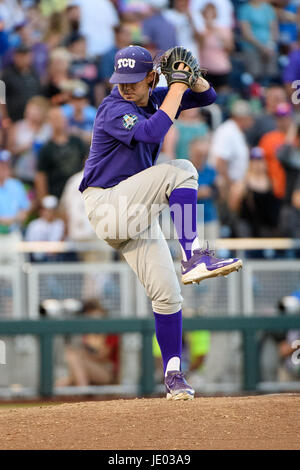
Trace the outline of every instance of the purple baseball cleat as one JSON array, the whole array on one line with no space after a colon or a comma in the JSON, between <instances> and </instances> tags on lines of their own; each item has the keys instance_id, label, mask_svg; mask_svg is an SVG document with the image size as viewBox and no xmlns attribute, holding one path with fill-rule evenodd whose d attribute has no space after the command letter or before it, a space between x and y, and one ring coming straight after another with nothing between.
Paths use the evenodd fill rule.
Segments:
<instances>
[{"instance_id":1,"label":"purple baseball cleat","mask_svg":"<svg viewBox=\"0 0 300 470\"><path fill-rule=\"evenodd\" d=\"M226 276L230 273L242 269L242 260L235 258L224 259L216 258L213 250L209 250L208 243L206 249L198 249L194 250L193 255L188 261L181 261L182 269L182 283L185 284L198 283L205 279L220 276Z\"/></svg>"},{"instance_id":2,"label":"purple baseball cleat","mask_svg":"<svg viewBox=\"0 0 300 470\"><path fill-rule=\"evenodd\" d=\"M187 383L184 377L183 372L177 371L169 371L165 379L165 384L167 392L167 400L189 400L194 398L195 391Z\"/></svg>"}]
</instances>

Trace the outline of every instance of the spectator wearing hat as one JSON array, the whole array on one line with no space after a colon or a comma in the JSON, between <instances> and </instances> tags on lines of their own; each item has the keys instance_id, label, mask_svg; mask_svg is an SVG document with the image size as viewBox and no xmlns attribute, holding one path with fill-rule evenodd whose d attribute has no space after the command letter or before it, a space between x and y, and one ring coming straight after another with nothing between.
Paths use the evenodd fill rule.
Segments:
<instances>
[{"instance_id":1,"label":"spectator wearing hat","mask_svg":"<svg viewBox=\"0 0 300 470\"><path fill-rule=\"evenodd\" d=\"M11 177L11 170L10 163L11 155L9 151L5 150L1 150L0 153L0 234L10 234L14 232L20 232L21 227L27 216L30 207L30 203L23 185L19 180Z\"/></svg>"},{"instance_id":2,"label":"spectator wearing hat","mask_svg":"<svg viewBox=\"0 0 300 470\"><path fill-rule=\"evenodd\" d=\"M76 136L69 135L68 131L67 120L61 108L57 106L50 109L48 115L48 121L52 129L52 137L45 145L41 147L38 158L37 174L35 180L35 187L39 201L49 193L60 199L65 184L69 177L82 170L84 158L85 159L88 147L83 140Z\"/></svg>"},{"instance_id":3,"label":"spectator wearing hat","mask_svg":"<svg viewBox=\"0 0 300 470\"><path fill-rule=\"evenodd\" d=\"M39 213L40 217L30 222L25 233L25 240L29 242L49 241L50 242L62 241L65 236L65 225L63 219L59 218L57 214L58 200L54 195L46 195L41 201ZM32 257L33 261L57 261L57 255L53 253L34 253Z\"/></svg>"},{"instance_id":4,"label":"spectator wearing hat","mask_svg":"<svg viewBox=\"0 0 300 470\"><path fill-rule=\"evenodd\" d=\"M71 97L70 102L62 106L62 110L68 122L70 135L77 136L90 145L94 121L97 113L97 109L89 104L88 95L89 93L88 86L83 82L78 81L78 83L71 92Z\"/></svg>"},{"instance_id":5,"label":"spectator wearing hat","mask_svg":"<svg viewBox=\"0 0 300 470\"><path fill-rule=\"evenodd\" d=\"M2 78L6 86L6 105L3 105L3 112L5 117L9 117L14 122L15 122L23 118L26 105L30 98L41 93L41 85L40 80L33 68L32 63L32 54L31 49L24 45L21 45L16 48L13 55L13 64L3 69Z\"/></svg>"},{"instance_id":6,"label":"spectator wearing hat","mask_svg":"<svg viewBox=\"0 0 300 470\"><path fill-rule=\"evenodd\" d=\"M249 167L244 179L235 185L230 193L229 207L237 216L234 228L234 235L238 237L269 237L277 234L280 202L273 194L271 181L269 177L264 152L260 147L253 147L250 152L250 156Z\"/></svg>"},{"instance_id":7,"label":"spectator wearing hat","mask_svg":"<svg viewBox=\"0 0 300 470\"><path fill-rule=\"evenodd\" d=\"M280 162L277 156L277 151L280 146L284 144L288 132L292 122L293 109L291 104L287 102L284 102L277 105L275 113L276 121L276 129L270 132L268 132L259 140L259 147L263 149L267 165L268 171L272 184L274 194L277 198L282 199L284 198L286 191L286 176L285 171Z\"/></svg>"}]
</instances>

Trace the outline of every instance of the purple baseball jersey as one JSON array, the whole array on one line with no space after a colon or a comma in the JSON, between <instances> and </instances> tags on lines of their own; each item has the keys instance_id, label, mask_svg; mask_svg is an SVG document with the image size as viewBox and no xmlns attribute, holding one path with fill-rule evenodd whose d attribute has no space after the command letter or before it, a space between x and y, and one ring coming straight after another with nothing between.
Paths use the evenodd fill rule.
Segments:
<instances>
[{"instance_id":1,"label":"purple baseball jersey","mask_svg":"<svg viewBox=\"0 0 300 470\"><path fill-rule=\"evenodd\" d=\"M134 136L143 120L149 119L160 107L168 91L168 88L156 88L151 94L147 107L139 107L134 102L123 99L116 86L109 96L105 98L98 109L94 125L92 142L88 159L85 164L84 175L79 189L82 193L87 187L94 187L107 188L112 187L131 176L144 170L154 165L159 154L163 139L158 143L147 143L136 140ZM178 117L182 110L209 105L215 101L217 95L211 86L210 89L202 93L196 93L188 90L184 93L181 105L176 117ZM161 118L165 128L168 119L167 125L171 126L172 122L165 113L161 112Z\"/></svg>"}]
</instances>

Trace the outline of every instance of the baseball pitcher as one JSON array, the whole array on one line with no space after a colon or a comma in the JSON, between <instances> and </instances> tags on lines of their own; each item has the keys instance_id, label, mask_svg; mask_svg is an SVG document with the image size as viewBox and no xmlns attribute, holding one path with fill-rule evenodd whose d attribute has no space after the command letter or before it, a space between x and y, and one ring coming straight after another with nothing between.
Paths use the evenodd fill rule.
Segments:
<instances>
[{"instance_id":1,"label":"baseball pitcher","mask_svg":"<svg viewBox=\"0 0 300 470\"><path fill-rule=\"evenodd\" d=\"M187 383L181 369L182 327L182 299L179 284L169 249L158 222L159 213L169 205L171 214L182 251L182 280L183 284L198 283L204 279L221 275L226 275L243 267L240 259L218 259L210 249L201 249L197 235L197 206L198 173L190 161L181 159L155 165L164 137L182 110L209 105L215 101L216 94L213 88L202 76L196 60L188 50L178 46L168 51L161 57L159 65L167 80L168 87L157 88L158 74L150 54L144 47L130 46L119 51L115 57L115 71L110 80L115 86L109 96L104 99L97 112L89 156L85 165L84 175L79 189L83 194L87 215L98 237L120 251L139 279L152 303L156 328L156 334L163 360L167 398L175 400L190 399L194 398L194 391Z\"/></svg>"}]
</instances>

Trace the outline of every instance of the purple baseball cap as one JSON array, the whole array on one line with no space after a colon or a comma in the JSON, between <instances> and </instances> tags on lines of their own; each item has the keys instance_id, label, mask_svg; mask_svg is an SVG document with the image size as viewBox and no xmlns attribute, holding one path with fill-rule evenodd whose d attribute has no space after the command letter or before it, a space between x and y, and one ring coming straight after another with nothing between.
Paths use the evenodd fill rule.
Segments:
<instances>
[{"instance_id":1,"label":"purple baseball cap","mask_svg":"<svg viewBox=\"0 0 300 470\"><path fill-rule=\"evenodd\" d=\"M142 81L146 76L149 72L153 70L153 60L150 52L146 49L140 46L135 46L131 45L118 51L115 57L114 72L109 81L113 84L128 83L136 83Z\"/></svg>"}]
</instances>

